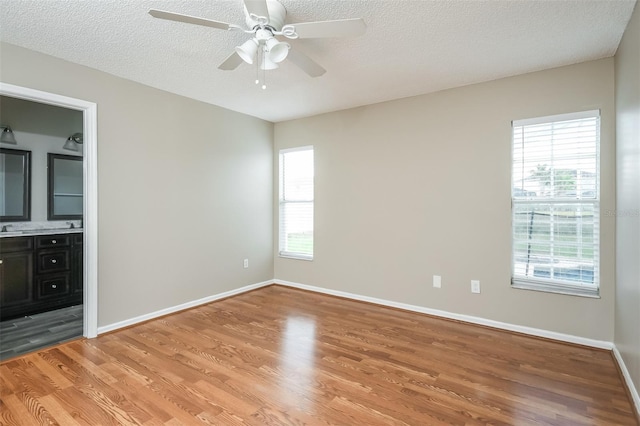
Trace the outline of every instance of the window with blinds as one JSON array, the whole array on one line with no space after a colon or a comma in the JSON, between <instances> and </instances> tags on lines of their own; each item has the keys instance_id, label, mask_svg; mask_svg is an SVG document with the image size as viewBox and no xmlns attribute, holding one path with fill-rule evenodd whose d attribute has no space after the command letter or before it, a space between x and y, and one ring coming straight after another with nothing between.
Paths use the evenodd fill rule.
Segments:
<instances>
[{"instance_id":1,"label":"window with blinds","mask_svg":"<svg viewBox=\"0 0 640 426\"><path fill-rule=\"evenodd\" d=\"M314 155L313 146L293 149L281 150L279 156L279 256L311 260L313 256L314 202Z\"/></svg>"},{"instance_id":2,"label":"window with blinds","mask_svg":"<svg viewBox=\"0 0 640 426\"><path fill-rule=\"evenodd\" d=\"M597 296L599 289L599 154L600 122L599 111L589 111L513 122L512 215L512 287L564 293Z\"/></svg>"}]
</instances>

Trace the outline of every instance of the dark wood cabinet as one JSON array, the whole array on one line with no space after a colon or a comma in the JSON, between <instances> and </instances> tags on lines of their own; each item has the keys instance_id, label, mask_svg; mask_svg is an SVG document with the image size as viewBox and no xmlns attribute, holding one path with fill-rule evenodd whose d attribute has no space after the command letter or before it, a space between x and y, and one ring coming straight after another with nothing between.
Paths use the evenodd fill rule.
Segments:
<instances>
[{"instance_id":1,"label":"dark wood cabinet","mask_svg":"<svg viewBox=\"0 0 640 426\"><path fill-rule=\"evenodd\" d=\"M71 290L72 294L77 295L82 299L83 287L83 236L82 232L77 234L72 234L71 267L71 274L77 278L71 281Z\"/></svg>"},{"instance_id":2,"label":"dark wood cabinet","mask_svg":"<svg viewBox=\"0 0 640 426\"><path fill-rule=\"evenodd\" d=\"M18 311L21 305L28 304L32 298L33 288L32 284L33 280L33 242L32 238L11 238L0 241L1 252L0 261L0 315L4 316L5 312Z\"/></svg>"},{"instance_id":3,"label":"dark wood cabinet","mask_svg":"<svg viewBox=\"0 0 640 426\"><path fill-rule=\"evenodd\" d=\"M82 263L82 233L2 238L0 242L0 320L4 320L82 303L83 284Z\"/></svg>"}]
</instances>

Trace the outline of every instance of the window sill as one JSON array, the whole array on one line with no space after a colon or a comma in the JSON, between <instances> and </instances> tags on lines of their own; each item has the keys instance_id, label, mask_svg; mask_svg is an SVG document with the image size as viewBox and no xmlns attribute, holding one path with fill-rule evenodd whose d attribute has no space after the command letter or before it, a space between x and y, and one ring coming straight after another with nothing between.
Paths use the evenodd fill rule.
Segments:
<instances>
[{"instance_id":1,"label":"window sill","mask_svg":"<svg viewBox=\"0 0 640 426\"><path fill-rule=\"evenodd\" d=\"M301 260L309 261L313 261L313 256L311 255L306 255L302 254L292 253L281 252L280 254L279 252L279 257L288 259Z\"/></svg>"},{"instance_id":2,"label":"window sill","mask_svg":"<svg viewBox=\"0 0 640 426\"><path fill-rule=\"evenodd\" d=\"M520 280L516 280L512 279L511 287L515 289L527 290L544 292L558 294L591 298L597 299L601 298L598 289L582 288L577 287L535 282Z\"/></svg>"}]
</instances>

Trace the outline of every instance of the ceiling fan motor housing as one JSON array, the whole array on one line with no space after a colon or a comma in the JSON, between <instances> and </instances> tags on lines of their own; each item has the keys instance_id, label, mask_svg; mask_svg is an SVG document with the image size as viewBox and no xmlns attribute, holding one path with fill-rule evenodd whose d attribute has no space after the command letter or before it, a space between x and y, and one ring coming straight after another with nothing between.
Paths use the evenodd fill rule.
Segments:
<instances>
[{"instance_id":1,"label":"ceiling fan motor housing","mask_svg":"<svg viewBox=\"0 0 640 426\"><path fill-rule=\"evenodd\" d=\"M272 28L276 31L281 31L282 27L284 24L286 17L286 9L279 1L275 0L267 0L266 2L269 15L267 18L268 20L267 25ZM249 28L262 27L264 24L256 20L252 19L245 5L246 24Z\"/></svg>"}]
</instances>

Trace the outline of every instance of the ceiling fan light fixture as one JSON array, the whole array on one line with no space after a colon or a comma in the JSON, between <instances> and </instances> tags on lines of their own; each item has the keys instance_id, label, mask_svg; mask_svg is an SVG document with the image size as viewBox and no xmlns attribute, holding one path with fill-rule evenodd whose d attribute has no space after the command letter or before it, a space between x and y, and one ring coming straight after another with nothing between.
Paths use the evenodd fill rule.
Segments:
<instances>
[{"instance_id":1,"label":"ceiling fan light fixture","mask_svg":"<svg viewBox=\"0 0 640 426\"><path fill-rule=\"evenodd\" d=\"M243 61L249 64L253 64L256 57L257 52L259 45L257 41L253 37L243 43L241 46L236 46L235 49L237 54L241 57Z\"/></svg>"},{"instance_id":2,"label":"ceiling fan light fixture","mask_svg":"<svg viewBox=\"0 0 640 426\"><path fill-rule=\"evenodd\" d=\"M278 40L272 37L265 42L266 48L268 53L268 57L271 61L275 63L279 63L283 61L287 56L289 52L290 46L288 43L278 41Z\"/></svg>"},{"instance_id":3,"label":"ceiling fan light fixture","mask_svg":"<svg viewBox=\"0 0 640 426\"><path fill-rule=\"evenodd\" d=\"M278 64L270 59L269 55L264 55L260 64L260 69L263 70L273 70L279 68Z\"/></svg>"}]
</instances>

